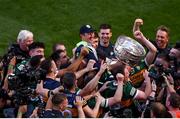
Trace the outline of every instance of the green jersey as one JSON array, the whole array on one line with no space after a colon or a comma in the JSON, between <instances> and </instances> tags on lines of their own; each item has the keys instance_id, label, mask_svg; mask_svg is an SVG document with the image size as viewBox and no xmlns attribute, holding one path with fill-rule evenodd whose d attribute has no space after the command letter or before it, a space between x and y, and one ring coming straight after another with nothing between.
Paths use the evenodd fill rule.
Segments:
<instances>
[{"instance_id":1,"label":"green jersey","mask_svg":"<svg viewBox=\"0 0 180 119\"><path fill-rule=\"evenodd\" d=\"M133 87L133 86L129 80L128 82L126 82L123 86L123 95L122 99L121 104L123 107L126 107L132 104L132 100L136 94L137 93L137 89ZM116 91L118 84L117 85L116 81L112 81L108 84L108 88L104 91L102 95L106 98L113 97Z\"/></svg>"},{"instance_id":2,"label":"green jersey","mask_svg":"<svg viewBox=\"0 0 180 119\"><path fill-rule=\"evenodd\" d=\"M148 66L146 62L144 61L146 60L141 60L140 64L137 66L133 67L133 68L130 73L130 79L134 87L139 88L144 81L144 79L143 74L146 69L148 69Z\"/></svg>"},{"instance_id":3,"label":"green jersey","mask_svg":"<svg viewBox=\"0 0 180 119\"><path fill-rule=\"evenodd\" d=\"M14 72L16 74L21 72L22 71L23 71L30 59L25 59L27 60L23 60L20 64L19 62L15 67Z\"/></svg>"}]
</instances>

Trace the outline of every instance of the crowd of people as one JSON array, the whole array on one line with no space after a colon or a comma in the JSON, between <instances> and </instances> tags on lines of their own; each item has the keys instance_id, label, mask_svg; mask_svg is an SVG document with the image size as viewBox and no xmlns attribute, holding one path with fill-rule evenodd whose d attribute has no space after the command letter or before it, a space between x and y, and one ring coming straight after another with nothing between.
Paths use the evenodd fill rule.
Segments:
<instances>
[{"instance_id":1,"label":"crowd of people","mask_svg":"<svg viewBox=\"0 0 180 119\"><path fill-rule=\"evenodd\" d=\"M157 28L155 40L150 40L145 37L140 28L143 24L143 19L136 19L133 26L133 35L135 40L144 46L147 52L144 58L140 62L133 66L117 58L114 51L114 45L111 41L112 35L112 29L110 24L100 24L98 32L90 25L84 25L80 27L79 34L81 40L72 50L73 56L69 58L67 51L68 46L66 46L58 41L52 48L52 52L49 57L44 57L45 46L43 42L34 41L32 32L27 30L21 30L18 35L16 43L10 45L6 54L1 58L0 67L1 72L0 83L0 117L5 118L111 118L165 118L180 118L180 42L177 41L174 46L169 46L170 38L170 32L168 28L162 25Z\"/></svg>"}]
</instances>

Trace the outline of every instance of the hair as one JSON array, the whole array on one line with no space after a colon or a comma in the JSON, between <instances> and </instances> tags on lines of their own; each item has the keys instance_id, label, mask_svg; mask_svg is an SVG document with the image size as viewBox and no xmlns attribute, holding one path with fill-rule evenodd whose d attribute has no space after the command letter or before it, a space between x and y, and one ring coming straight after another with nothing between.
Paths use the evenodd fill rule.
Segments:
<instances>
[{"instance_id":1,"label":"hair","mask_svg":"<svg viewBox=\"0 0 180 119\"><path fill-rule=\"evenodd\" d=\"M66 46L62 43L57 43L55 44L54 44L52 48L52 49L54 53L57 49L55 48L60 45Z\"/></svg>"},{"instance_id":2,"label":"hair","mask_svg":"<svg viewBox=\"0 0 180 119\"><path fill-rule=\"evenodd\" d=\"M171 93L169 98L170 104L173 108L179 108L180 104L180 97L177 93L173 92L174 93Z\"/></svg>"},{"instance_id":3,"label":"hair","mask_svg":"<svg viewBox=\"0 0 180 119\"><path fill-rule=\"evenodd\" d=\"M46 73L51 73L52 71L51 72L52 63L52 59L45 59L45 61L44 59L40 65L40 68L46 71Z\"/></svg>"},{"instance_id":4,"label":"hair","mask_svg":"<svg viewBox=\"0 0 180 119\"><path fill-rule=\"evenodd\" d=\"M29 46L29 50L36 49L37 48L41 48L45 49L45 46L43 42L34 42L30 45Z\"/></svg>"},{"instance_id":5,"label":"hair","mask_svg":"<svg viewBox=\"0 0 180 119\"><path fill-rule=\"evenodd\" d=\"M99 28L100 29L110 29L111 31L111 28L112 30L111 25L107 24L101 24Z\"/></svg>"},{"instance_id":6,"label":"hair","mask_svg":"<svg viewBox=\"0 0 180 119\"><path fill-rule=\"evenodd\" d=\"M98 38L99 40L99 36L97 32L94 32L94 38Z\"/></svg>"},{"instance_id":7,"label":"hair","mask_svg":"<svg viewBox=\"0 0 180 119\"><path fill-rule=\"evenodd\" d=\"M74 73L72 72L67 72L67 74L66 72L62 78L63 85L66 89L70 90L68 89L72 89L75 84L76 77Z\"/></svg>"},{"instance_id":8,"label":"hair","mask_svg":"<svg viewBox=\"0 0 180 119\"><path fill-rule=\"evenodd\" d=\"M58 106L60 104L66 99L67 99L66 95L62 93L57 93L53 95L52 99L52 103L54 106Z\"/></svg>"},{"instance_id":9,"label":"hair","mask_svg":"<svg viewBox=\"0 0 180 119\"><path fill-rule=\"evenodd\" d=\"M160 58L166 61L166 62L170 62L170 58L168 54L165 53L161 53L157 55L157 58Z\"/></svg>"},{"instance_id":10,"label":"hair","mask_svg":"<svg viewBox=\"0 0 180 119\"><path fill-rule=\"evenodd\" d=\"M18 43L25 40L29 37L33 37L33 33L27 30L21 30L18 35L17 37L17 41Z\"/></svg>"},{"instance_id":11,"label":"hair","mask_svg":"<svg viewBox=\"0 0 180 119\"><path fill-rule=\"evenodd\" d=\"M163 25L162 25L157 28L157 32L159 30L166 32L168 37L169 37L170 33L170 32L169 28Z\"/></svg>"},{"instance_id":12,"label":"hair","mask_svg":"<svg viewBox=\"0 0 180 119\"><path fill-rule=\"evenodd\" d=\"M60 59L60 54L64 51L60 50L56 50L58 51L54 51L51 55L51 57L50 55L51 59L55 61L55 62Z\"/></svg>"},{"instance_id":13,"label":"hair","mask_svg":"<svg viewBox=\"0 0 180 119\"><path fill-rule=\"evenodd\" d=\"M167 113L165 106L162 104L158 102L153 102L151 106L151 110L153 113L153 115L157 118L165 118L166 116L166 111Z\"/></svg>"},{"instance_id":14,"label":"hair","mask_svg":"<svg viewBox=\"0 0 180 119\"><path fill-rule=\"evenodd\" d=\"M120 73L124 75L126 65L122 63L118 62L118 63L112 65L112 68L111 73L112 73L115 78L117 74Z\"/></svg>"},{"instance_id":15,"label":"hair","mask_svg":"<svg viewBox=\"0 0 180 119\"><path fill-rule=\"evenodd\" d=\"M98 58L104 60L105 61L106 60L106 56L104 51L102 49L98 48L96 50Z\"/></svg>"}]
</instances>

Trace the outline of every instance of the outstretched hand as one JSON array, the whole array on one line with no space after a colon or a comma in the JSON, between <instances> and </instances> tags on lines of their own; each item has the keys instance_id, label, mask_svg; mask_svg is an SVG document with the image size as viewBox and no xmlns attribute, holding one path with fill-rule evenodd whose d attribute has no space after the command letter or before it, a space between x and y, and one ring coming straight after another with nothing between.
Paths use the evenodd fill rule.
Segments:
<instances>
[{"instance_id":1,"label":"outstretched hand","mask_svg":"<svg viewBox=\"0 0 180 119\"><path fill-rule=\"evenodd\" d=\"M75 106L78 107L82 107L84 104L84 99L80 96L76 96L75 99Z\"/></svg>"},{"instance_id":2,"label":"outstretched hand","mask_svg":"<svg viewBox=\"0 0 180 119\"><path fill-rule=\"evenodd\" d=\"M96 62L95 60L89 60L87 66L86 67L88 71L92 71L96 69L98 69L93 67Z\"/></svg>"},{"instance_id":3,"label":"outstretched hand","mask_svg":"<svg viewBox=\"0 0 180 119\"><path fill-rule=\"evenodd\" d=\"M107 63L104 63L104 61L101 62L100 72L103 73L107 68Z\"/></svg>"}]
</instances>

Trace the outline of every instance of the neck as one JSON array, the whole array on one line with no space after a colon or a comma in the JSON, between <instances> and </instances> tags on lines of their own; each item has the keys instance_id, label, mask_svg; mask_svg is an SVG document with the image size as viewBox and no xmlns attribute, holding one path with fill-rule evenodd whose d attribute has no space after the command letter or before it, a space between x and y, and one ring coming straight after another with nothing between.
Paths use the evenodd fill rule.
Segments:
<instances>
[{"instance_id":1,"label":"neck","mask_svg":"<svg viewBox=\"0 0 180 119\"><path fill-rule=\"evenodd\" d=\"M60 110L58 106L53 106L52 109L55 110Z\"/></svg>"},{"instance_id":2,"label":"neck","mask_svg":"<svg viewBox=\"0 0 180 119\"><path fill-rule=\"evenodd\" d=\"M47 74L46 78L56 79L55 78L57 77L52 73L48 73L50 74Z\"/></svg>"},{"instance_id":3,"label":"neck","mask_svg":"<svg viewBox=\"0 0 180 119\"><path fill-rule=\"evenodd\" d=\"M102 43L100 39L100 45L104 47L108 47L110 43L108 42L105 43L105 45L103 41Z\"/></svg>"},{"instance_id":4,"label":"neck","mask_svg":"<svg viewBox=\"0 0 180 119\"><path fill-rule=\"evenodd\" d=\"M23 51L27 51L27 49L21 45L20 44L20 49Z\"/></svg>"}]
</instances>

